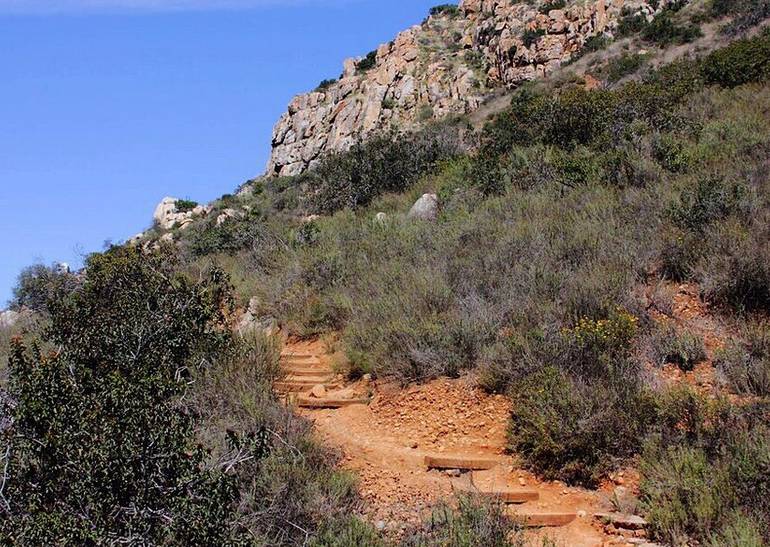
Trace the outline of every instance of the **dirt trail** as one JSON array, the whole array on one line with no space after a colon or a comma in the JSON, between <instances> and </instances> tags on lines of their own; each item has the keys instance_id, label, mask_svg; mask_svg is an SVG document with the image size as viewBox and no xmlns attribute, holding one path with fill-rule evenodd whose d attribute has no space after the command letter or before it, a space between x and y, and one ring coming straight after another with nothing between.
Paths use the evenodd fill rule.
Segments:
<instances>
[{"instance_id":1,"label":"dirt trail","mask_svg":"<svg viewBox=\"0 0 770 547\"><path fill-rule=\"evenodd\" d=\"M375 384L363 381L336 389L342 379L332 373L331 360L322 342L289 342L282 353L282 363L290 378L296 380L303 374L323 379L325 386L315 398L309 394L310 388L293 396L301 407L305 400L321 405L325 400L335 407L343 399L366 399L370 404L353 404L337 408L299 408L298 412L312 420L321 439L343 453L343 466L357 474L367 519L391 537L400 537L407 528L425 521L436 504L460 492L472 491L527 498L527 502L509 505L510 511L550 525L546 527L531 527L528 533L534 545L540 545L543 537L552 538L558 546L595 547L610 545L644 545L643 532L604 527L593 514L610 511L608 500L617 484L611 483L602 491L590 491L570 487L558 482L543 482L518 466L515 458L505 453L506 427L510 410L508 398L481 392L470 377L454 380L442 379L404 389L394 384ZM426 457L456 457L458 467L475 463L487 470L428 469ZM559 518L571 522L560 526ZM439 464L456 465L436 459Z\"/></svg>"}]
</instances>

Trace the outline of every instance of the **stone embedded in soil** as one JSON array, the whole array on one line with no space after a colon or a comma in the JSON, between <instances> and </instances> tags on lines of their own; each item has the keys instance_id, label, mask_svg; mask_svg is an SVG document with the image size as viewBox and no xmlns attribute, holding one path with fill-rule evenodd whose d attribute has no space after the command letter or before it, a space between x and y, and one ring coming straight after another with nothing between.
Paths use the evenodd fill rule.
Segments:
<instances>
[{"instance_id":1,"label":"stone embedded in soil","mask_svg":"<svg viewBox=\"0 0 770 547\"><path fill-rule=\"evenodd\" d=\"M620 529L633 530L641 530L647 526L646 520L641 517L634 515L629 515L618 513L595 513L595 518L596 518L605 524L608 524Z\"/></svg>"},{"instance_id":2,"label":"stone embedded in soil","mask_svg":"<svg viewBox=\"0 0 770 547\"><path fill-rule=\"evenodd\" d=\"M311 389L310 394L312 396L320 399L325 397L326 395L326 389L322 384L318 384Z\"/></svg>"}]
</instances>

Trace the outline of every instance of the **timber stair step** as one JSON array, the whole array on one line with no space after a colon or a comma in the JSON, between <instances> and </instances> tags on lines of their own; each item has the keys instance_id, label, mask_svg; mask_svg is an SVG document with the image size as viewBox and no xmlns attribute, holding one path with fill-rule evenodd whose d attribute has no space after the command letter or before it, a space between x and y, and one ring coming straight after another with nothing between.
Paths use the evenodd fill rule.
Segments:
<instances>
[{"instance_id":1,"label":"timber stair step","mask_svg":"<svg viewBox=\"0 0 770 547\"><path fill-rule=\"evenodd\" d=\"M533 528L546 527L557 527L566 526L572 522L577 518L577 514L570 512L533 512L522 510L517 510L510 513L515 519L521 522L524 526Z\"/></svg>"},{"instance_id":2,"label":"timber stair step","mask_svg":"<svg viewBox=\"0 0 770 547\"><path fill-rule=\"evenodd\" d=\"M301 353L284 353L280 355L280 360L299 361L317 361L319 360L317 356L313 354Z\"/></svg>"},{"instance_id":3,"label":"timber stair step","mask_svg":"<svg viewBox=\"0 0 770 547\"><path fill-rule=\"evenodd\" d=\"M338 383L333 381L334 377L330 374L302 375L298 375L291 373L284 377L281 381L291 383L325 384L327 383L336 384Z\"/></svg>"},{"instance_id":4,"label":"timber stair step","mask_svg":"<svg viewBox=\"0 0 770 547\"><path fill-rule=\"evenodd\" d=\"M333 376L333 371L329 369L325 369L306 367L282 367L282 369L288 376L303 377Z\"/></svg>"},{"instance_id":5,"label":"timber stair step","mask_svg":"<svg viewBox=\"0 0 770 547\"><path fill-rule=\"evenodd\" d=\"M298 406L302 408L328 408L332 409L341 408L348 406L360 404L369 404L370 400L368 398L350 399L322 398L314 398L300 395L296 397L295 401Z\"/></svg>"},{"instance_id":6,"label":"timber stair step","mask_svg":"<svg viewBox=\"0 0 770 547\"><path fill-rule=\"evenodd\" d=\"M538 501L540 497L539 492L532 490L502 489L495 490L479 490L475 492L483 496L493 498L501 501L507 504L521 504L534 501Z\"/></svg>"},{"instance_id":7,"label":"timber stair step","mask_svg":"<svg viewBox=\"0 0 770 547\"><path fill-rule=\"evenodd\" d=\"M425 466L429 469L448 469L471 470L486 470L494 468L502 462L498 459L490 458L467 456L442 456L425 456Z\"/></svg>"}]
</instances>

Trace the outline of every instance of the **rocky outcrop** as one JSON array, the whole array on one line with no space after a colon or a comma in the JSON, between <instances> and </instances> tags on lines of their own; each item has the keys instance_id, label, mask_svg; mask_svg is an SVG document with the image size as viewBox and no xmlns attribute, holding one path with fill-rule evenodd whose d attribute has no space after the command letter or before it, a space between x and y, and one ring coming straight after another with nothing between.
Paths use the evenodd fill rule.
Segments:
<instances>
[{"instance_id":1,"label":"rocky outcrop","mask_svg":"<svg viewBox=\"0 0 770 547\"><path fill-rule=\"evenodd\" d=\"M412 129L429 119L471 112L497 87L513 88L525 81L546 76L572 57L593 36L613 33L623 14L643 13L650 18L674 0L571 0L564 9L546 10L542 2L535 4L505 0L463 0L456 10L448 9L401 33L390 43L381 45L367 64L358 59L346 59L340 80L309 93L295 97L274 128L267 175L294 176L313 166L326 152L346 150L357 140L376 130L389 128Z\"/></svg>"},{"instance_id":2,"label":"rocky outcrop","mask_svg":"<svg viewBox=\"0 0 770 547\"><path fill-rule=\"evenodd\" d=\"M193 222L194 218L198 216L203 216L210 212L211 208L207 206L196 205L194 208L184 211L180 211L178 207L179 199L171 197L165 197L156 207L153 217L154 221L158 227L164 230L169 230L176 227L183 229Z\"/></svg>"}]
</instances>

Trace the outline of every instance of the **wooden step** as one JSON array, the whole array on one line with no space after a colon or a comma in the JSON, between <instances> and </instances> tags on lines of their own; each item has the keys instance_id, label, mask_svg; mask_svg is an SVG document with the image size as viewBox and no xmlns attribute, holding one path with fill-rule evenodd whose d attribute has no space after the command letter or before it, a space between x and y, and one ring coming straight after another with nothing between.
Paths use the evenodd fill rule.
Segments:
<instances>
[{"instance_id":1,"label":"wooden step","mask_svg":"<svg viewBox=\"0 0 770 547\"><path fill-rule=\"evenodd\" d=\"M319 376L332 377L334 373L331 369L313 368L306 367L302 368L288 367L283 367L282 370L287 376L302 377L317 377Z\"/></svg>"},{"instance_id":2,"label":"wooden step","mask_svg":"<svg viewBox=\"0 0 770 547\"><path fill-rule=\"evenodd\" d=\"M564 512L532 512L520 510L511 513L512 516L519 521L526 527L559 527L568 525L576 519L576 513Z\"/></svg>"},{"instance_id":3,"label":"wooden step","mask_svg":"<svg viewBox=\"0 0 770 547\"><path fill-rule=\"evenodd\" d=\"M292 383L305 383L320 384L333 383L333 375L329 374L325 375L316 375L308 376L289 374L283 378L282 381Z\"/></svg>"},{"instance_id":4,"label":"wooden step","mask_svg":"<svg viewBox=\"0 0 770 547\"><path fill-rule=\"evenodd\" d=\"M333 383L312 382L290 381L278 381L280 382L275 382L274 387L277 391L288 392L302 392L309 391L317 385L323 385L327 391L334 390L338 390L342 388L341 384Z\"/></svg>"},{"instance_id":5,"label":"wooden step","mask_svg":"<svg viewBox=\"0 0 770 547\"><path fill-rule=\"evenodd\" d=\"M425 456L425 466L430 469L450 469L473 470L485 470L494 468L501 463L500 460L490 458L458 456Z\"/></svg>"},{"instance_id":6,"label":"wooden step","mask_svg":"<svg viewBox=\"0 0 770 547\"><path fill-rule=\"evenodd\" d=\"M328 408L335 409L353 405L362 404L367 405L371 401L367 398L357 399L340 399L328 398L322 399L309 397L300 395L296 397L295 401L300 408Z\"/></svg>"},{"instance_id":7,"label":"wooden step","mask_svg":"<svg viewBox=\"0 0 770 547\"><path fill-rule=\"evenodd\" d=\"M480 490L477 492L481 495L491 497L499 500L505 503L512 504L520 504L539 500L539 492L531 490L499 489L499 490L488 491Z\"/></svg>"},{"instance_id":8,"label":"wooden step","mask_svg":"<svg viewBox=\"0 0 770 547\"><path fill-rule=\"evenodd\" d=\"M318 359L317 355L308 353L295 353L287 352L280 355L280 360L305 361L319 360Z\"/></svg>"}]
</instances>

